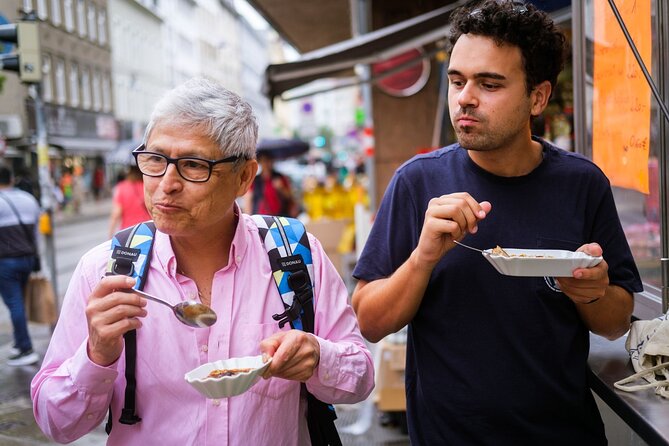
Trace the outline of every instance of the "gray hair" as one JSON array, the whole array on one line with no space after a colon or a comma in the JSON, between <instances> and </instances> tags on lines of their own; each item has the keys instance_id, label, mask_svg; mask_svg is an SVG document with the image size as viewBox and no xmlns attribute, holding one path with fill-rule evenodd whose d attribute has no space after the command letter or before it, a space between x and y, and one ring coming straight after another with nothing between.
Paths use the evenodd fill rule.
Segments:
<instances>
[{"instance_id":1,"label":"gray hair","mask_svg":"<svg viewBox=\"0 0 669 446\"><path fill-rule=\"evenodd\" d=\"M257 121L250 105L238 95L228 90L216 82L203 78L193 78L171 90L156 104L150 118L144 137L144 143L147 142L152 131L158 124L182 126L202 129L205 136L218 144L223 157L232 156L239 156L245 159L255 158L258 130Z\"/></svg>"}]
</instances>

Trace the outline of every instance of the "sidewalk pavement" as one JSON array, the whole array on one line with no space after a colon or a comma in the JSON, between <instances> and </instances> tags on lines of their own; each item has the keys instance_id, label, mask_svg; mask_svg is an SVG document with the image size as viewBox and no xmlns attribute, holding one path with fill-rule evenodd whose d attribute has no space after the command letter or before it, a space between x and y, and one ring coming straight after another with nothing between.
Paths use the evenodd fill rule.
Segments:
<instances>
[{"instance_id":1,"label":"sidewalk pavement","mask_svg":"<svg viewBox=\"0 0 669 446\"><path fill-rule=\"evenodd\" d=\"M83 202L78 213L76 213L70 210L58 210L54 212L54 225L65 225L74 222L79 222L109 216L112 208L112 201L111 197L106 197L99 200L88 200Z\"/></svg>"}]
</instances>

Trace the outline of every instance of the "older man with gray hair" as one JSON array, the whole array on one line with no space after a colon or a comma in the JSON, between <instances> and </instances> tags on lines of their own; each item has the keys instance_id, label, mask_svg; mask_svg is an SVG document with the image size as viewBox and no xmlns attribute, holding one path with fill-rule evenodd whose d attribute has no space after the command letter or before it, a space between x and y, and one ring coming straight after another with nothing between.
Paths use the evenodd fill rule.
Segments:
<instances>
[{"instance_id":1,"label":"older man with gray hair","mask_svg":"<svg viewBox=\"0 0 669 446\"><path fill-rule=\"evenodd\" d=\"M304 383L310 395L328 403L352 403L365 399L373 388L373 364L347 300L347 289L317 240L309 234L315 281L313 288L314 334L279 326L271 316L284 311L270 268L268 256L252 217L242 213L235 200L245 194L256 174L257 123L248 103L213 81L194 79L169 92L156 106L146 131L144 143L134 153L144 177L144 199L156 229L145 290L174 304L191 299L214 309L218 322L207 328L185 327L171 313L128 290L136 281L124 275L104 276L112 250L107 242L86 253L74 273L44 363L32 384L33 411L40 428L58 442L71 442L99 426L110 406L113 419L108 445L311 444L306 415L307 402L300 383ZM210 361L263 354L273 358L264 378L244 394L230 398L207 400L184 381L184 374ZM124 333L136 329L136 415L129 425L116 420L123 412L125 384Z\"/></svg>"}]
</instances>

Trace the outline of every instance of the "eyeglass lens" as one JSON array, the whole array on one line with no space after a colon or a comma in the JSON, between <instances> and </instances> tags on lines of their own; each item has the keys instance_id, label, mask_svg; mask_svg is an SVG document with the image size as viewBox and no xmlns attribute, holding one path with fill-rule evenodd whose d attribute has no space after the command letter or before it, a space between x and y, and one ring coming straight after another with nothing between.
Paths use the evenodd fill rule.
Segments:
<instances>
[{"instance_id":1,"label":"eyeglass lens","mask_svg":"<svg viewBox=\"0 0 669 446\"><path fill-rule=\"evenodd\" d=\"M206 181L210 175L210 166L206 161L193 158L177 158L176 163L177 169L180 175L184 178L191 181ZM161 176L166 172L168 164L168 159L160 154L148 153L139 153L137 157L138 166L141 172L149 176Z\"/></svg>"}]
</instances>

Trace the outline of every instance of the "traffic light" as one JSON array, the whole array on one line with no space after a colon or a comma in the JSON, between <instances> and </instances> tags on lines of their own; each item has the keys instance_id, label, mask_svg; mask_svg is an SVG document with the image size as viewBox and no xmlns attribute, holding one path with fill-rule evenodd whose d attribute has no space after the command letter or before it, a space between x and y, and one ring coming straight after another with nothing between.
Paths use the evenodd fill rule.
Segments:
<instances>
[{"instance_id":1,"label":"traffic light","mask_svg":"<svg viewBox=\"0 0 669 446\"><path fill-rule=\"evenodd\" d=\"M22 82L31 83L36 83L40 82L42 78L41 61L41 55L39 39L38 22L24 22L13 24L8 24L0 25L0 41L15 43L17 46L15 54L6 54L0 55L0 69L4 70L17 72Z\"/></svg>"}]
</instances>

